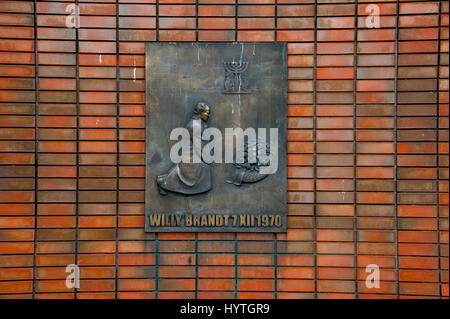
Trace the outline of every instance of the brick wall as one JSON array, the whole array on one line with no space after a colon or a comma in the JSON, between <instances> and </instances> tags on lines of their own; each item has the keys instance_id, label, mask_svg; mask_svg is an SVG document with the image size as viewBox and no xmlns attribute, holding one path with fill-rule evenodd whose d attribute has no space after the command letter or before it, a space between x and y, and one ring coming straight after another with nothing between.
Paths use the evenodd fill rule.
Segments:
<instances>
[{"instance_id":1,"label":"brick wall","mask_svg":"<svg viewBox=\"0 0 450 319\"><path fill-rule=\"evenodd\" d=\"M373 298L448 297L448 48L448 1L357 0L150 0L0 1L0 298L214 298ZM145 127L144 46L145 41L287 41L289 58L288 132L288 232L280 234L228 233L144 233L144 135ZM81 267L81 287L76 291L66 288L66 265L74 263ZM381 288L368 289L365 284L368 264L377 264L381 270ZM66 28L66 6L78 3L81 15L80 28ZM366 28L367 6L376 3L380 10L380 28Z\"/></svg>"}]
</instances>

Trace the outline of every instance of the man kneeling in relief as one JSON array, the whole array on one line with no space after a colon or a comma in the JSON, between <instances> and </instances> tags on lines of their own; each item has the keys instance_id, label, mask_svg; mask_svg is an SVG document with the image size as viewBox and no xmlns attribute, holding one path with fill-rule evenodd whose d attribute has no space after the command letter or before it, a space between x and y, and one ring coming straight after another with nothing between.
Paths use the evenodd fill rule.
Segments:
<instances>
[{"instance_id":1,"label":"man kneeling in relief","mask_svg":"<svg viewBox=\"0 0 450 319\"><path fill-rule=\"evenodd\" d=\"M206 192L210 190L212 186L211 175L211 168L209 164L204 162L202 158L203 140L200 138L194 138L194 121L200 122L201 126L199 136L202 136L203 131L207 128L207 122L211 112L210 107L207 103L201 102L195 106L192 118L187 124L185 128L189 133L190 139L189 152L183 152L181 161L170 169L166 174L159 175L156 180L160 194L167 195L166 191L170 191L183 194L197 194ZM196 158L200 160L195 161Z\"/></svg>"}]
</instances>

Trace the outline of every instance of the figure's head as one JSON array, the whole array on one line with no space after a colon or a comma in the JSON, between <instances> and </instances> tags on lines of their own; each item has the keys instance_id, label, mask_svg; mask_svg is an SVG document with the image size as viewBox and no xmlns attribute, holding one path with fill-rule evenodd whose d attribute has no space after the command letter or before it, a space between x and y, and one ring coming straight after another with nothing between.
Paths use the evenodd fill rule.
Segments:
<instances>
[{"instance_id":1,"label":"figure's head","mask_svg":"<svg viewBox=\"0 0 450 319\"><path fill-rule=\"evenodd\" d=\"M210 107L207 103L203 102L199 102L201 103L198 103L194 111L195 116L200 119L206 122L209 118L211 110L210 111Z\"/></svg>"}]
</instances>

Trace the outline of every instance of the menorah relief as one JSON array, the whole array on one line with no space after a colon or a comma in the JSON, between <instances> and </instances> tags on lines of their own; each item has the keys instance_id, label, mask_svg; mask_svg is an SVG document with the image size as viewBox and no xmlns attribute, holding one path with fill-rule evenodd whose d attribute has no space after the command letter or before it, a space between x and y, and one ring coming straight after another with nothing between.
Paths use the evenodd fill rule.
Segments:
<instances>
[{"instance_id":1,"label":"menorah relief","mask_svg":"<svg viewBox=\"0 0 450 319\"><path fill-rule=\"evenodd\" d=\"M247 76L245 72L247 71L248 67L248 62L239 62L233 61L231 62L225 62L223 63L225 71L224 89L223 93L228 94L247 94L251 93L248 87L248 80Z\"/></svg>"}]
</instances>

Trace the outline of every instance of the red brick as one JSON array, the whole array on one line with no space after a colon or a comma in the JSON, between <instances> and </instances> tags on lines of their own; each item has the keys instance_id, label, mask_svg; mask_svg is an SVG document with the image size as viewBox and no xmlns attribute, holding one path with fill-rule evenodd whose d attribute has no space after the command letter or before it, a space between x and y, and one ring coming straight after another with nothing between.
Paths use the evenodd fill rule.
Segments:
<instances>
[{"instance_id":1,"label":"red brick","mask_svg":"<svg viewBox=\"0 0 450 319\"><path fill-rule=\"evenodd\" d=\"M202 291L198 292L197 297L200 299L232 299L234 296L234 292L200 292Z\"/></svg>"},{"instance_id":2,"label":"red brick","mask_svg":"<svg viewBox=\"0 0 450 319\"><path fill-rule=\"evenodd\" d=\"M278 281L278 286L277 286L279 291L290 291L297 292L304 291L302 292L314 291L315 285L313 280L292 280L281 279L279 280Z\"/></svg>"},{"instance_id":3,"label":"red brick","mask_svg":"<svg viewBox=\"0 0 450 319\"><path fill-rule=\"evenodd\" d=\"M199 41L233 41L235 37L235 35L234 31L230 31L216 30L218 31L210 30L200 30L198 34Z\"/></svg>"},{"instance_id":4,"label":"red brick","mask_svg":"<svg viewBox=\"0 0 450 319\"><path fill-rule=\"evenodd\" d=\"M279 17L286 16L300 17L309 16L314 16L314 6L312 5L282 5L278 7L277 12L277 16L281 16Z\"/></svg>"},{"instance_id":5,"label":"red brick","mask_svg":"<svg viewBox=\"0 0 450 319\"><path fill-rule=\"evenodd\" d=\"M158 288L164 291L183 290L194 290L195 288L195 280L193 279L161 279L159 280L158 281Z\"/></svg>"},{"instance_id":6,"label":"red brick","mask_svg":"<svg viewBox=\"0 0 450 319\"><path fill-rule=\"evenodd\" d=\"M412 14L423 13L421 14L428 13L435 13L439 11L439 4L436 0L435 2L431 2L427 3L428 2L410 3L401 3L400 6L399 10L400 14Z\"/></svg>"},{"instance_id":7,"label":"red brick","mask_svg":"<svg viewBox=\"0 0 450 319\"><path fill-rule=\"evenodd\" d=\"M235 25L235 18L214 18L200 17L198 20L198 25L199 29L234 29Z\"/></svg>"},{"instance_id":8,"label":"red brick","mask_svg":"<svg viewBox=\"0 0 450 319\"><path fill-rule=\"evenodd\" d=\"M0 282L0 293L4 294L9 293L27 293L27 292L31 293L33 289L33 282L31 281L7 281L5 282Z\"/></svg>"},{"instance_id":9,"label":"red brick","mask_svg":"<svg viewBox=\"0 0 450 319\"><path fill-rule=\"evenodd\" d=\"M217 277L224 278L234 278L234 267L218 267L210 266L206 267L201 265L198 269L199 278L213 278Z\"/></svg>"},{"instance_id":10,"label":"red brick","mask_svg":"<svg viewBox=\"0 0 450 319\"><path fill-rule=\"evenodd\" d=\"M400 29L399 34L399 40L430 40L437 39L438 35L438 29L436 28L416 28L414 29Z\"/></svg>"},{"instance_id":11,"label":"red brick","mask_svg":"<svg viewBox=\"0 0 450 319\"><path fill-rule=\"evenodd\" d=\"M171 28L178 29L194 29L195 27L195 18L177 18L174 17L170 18L160 18L159 21L159 28L164 29L173 29Z\"/></svg>"},{"instance_id":12,"label":"red brick","mask_svg":"<svg viewBox=\"0 0 450 319\"><path fill-rule=\"evenodd\" d=\"M193 5L159 5L159 15L162 16L195 16L195 6Z\"/></svg>"},{"instance_id":13,"label":"red brick","mask_svg":"<svg viewBox=\"0 0 450 319\"><path fill-rule=\"evenodd\" d=\"M122 266L127 265L154 265L155 261L155 259L154 255L150 254L120 254L118 258L118 264Z\"/></svg>"},{"instance_id":14,"label":"red brick","mask_svg":"<svg viewBox=\"0 0 450 319\"><path fill-rule=\"evenodd\" d=\"M321 42L322 41L353 41L354 37L355 37L354 32L353 30L321 30L317 31L317 41Z\"/></svg>"},{"instance_id":15,"label":"red brick","mask_svg":"<svg viewBox=\"0 0 450 319\"><path fill-rule=\"evenodd\" d=\"M250 31L238 31L238 41L249 42L251 42L256 41L254 42L262 41L260 42L269 41L274 41L275 36L274 31L252 31L248 30Z\"/></svg>"},{"instance_id":16,"label":"red brick","mask_svg":"<svg viewBox=\"0 0 450 319\"><path fill-rule=\"evenodd\" d=\"M155 281L150 279L120 279L118 282L118 288L119 290L132 291L137 291L154 290L155 285Z\"/></svg>"},{"instance_id":17,"label":"red brick","mask_svg":"<svg viewBox=\"0 0 450 319\"><path fill-rule=\"evenodd\" d=\"M154 16L156 13L156 9L155 5L150 5L144 4L146 5L134 4L119 4L118 9L119 15L122 16Z\"/></svg>"},{"instance_id":18,"label":"red brick","mask_svg":"<svg viewBox=\"0 0 450 319\"><path fill-rule=\"evenodd\" d=\"M274 19L272 18L239 18L238 21L238 29L272 29L274 26Z\"/></svg>"},{"instance_id":19,"label":"red brick","mask_svg":"<svg viewBox=\"0 0 450 319\"><path fill-rule=\"evenodd\" d=\"M353 79L354 77L354 72L353 68L319 68L316 70L317 74L317 79Z\"/></svg>"},{"instance_id":20,"label":"red brick","mask_svg":"<svg viewBox=\"0 0 450 319\"><path fill-rule=\"evenodd\" d=\"M139 17L135 16L131 17L126 17L122 16L120 17L119 18L119 27L121 28L142 29L154 29L156 26L156 18L152 17Z\"/></svg>"},{"instance_id":21,"label":"red brick","mask_svg":"<svg viewBox=\"0 0 450 319\"><path fill-rule=\"evenodd\" d=\"M216 16L220 17L225 16L234 16L235 14L235 7L233 6L221 5L222 6L212 5L199 5L198 8L198 15L201 16L211 17Z\"/></svg>"},{"instance_id":22,"label":"red brick","mask_svg":"<svg viewBox=\"0 0 450 319\"><path fill-rule=\"evenodd\" d=\"M277 32L277 41L297 41L301 42L306 41L313 41L314 39L314 33L313 31L287 30L282 30Z\"/></svg>"},{"instance_id":23,"label":"red brick","mask_svg":"<svg viewBox=\"0 0 450 319\"><path fill-rule=\"evenodd\" d=\"M209 290L218 291L230 291L234 290L234 280L232 279L199 279L198 282L198 289L201 290L206 290L211 291Z\"/></svg>"}]
</instances>

